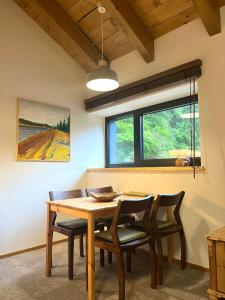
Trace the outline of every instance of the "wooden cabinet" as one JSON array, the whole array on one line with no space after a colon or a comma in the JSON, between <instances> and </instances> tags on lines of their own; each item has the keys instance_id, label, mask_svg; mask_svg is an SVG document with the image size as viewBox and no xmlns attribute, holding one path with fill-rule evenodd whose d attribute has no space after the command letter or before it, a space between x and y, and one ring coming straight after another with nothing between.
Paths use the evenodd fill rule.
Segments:
<instances>
[{"instance_id":1,"label":"wooden cabinet","mask_svg":"<svg viewBox=\"0 0 225 300\"><path fill-rule=\"evenodd\" d=\"M209 263L210 275L210 287L208 290L209 297L211 300L224 299L225 299L225 227L223 227L211 233L207 236L208 244Z\"/></svg>"}]
</instances>

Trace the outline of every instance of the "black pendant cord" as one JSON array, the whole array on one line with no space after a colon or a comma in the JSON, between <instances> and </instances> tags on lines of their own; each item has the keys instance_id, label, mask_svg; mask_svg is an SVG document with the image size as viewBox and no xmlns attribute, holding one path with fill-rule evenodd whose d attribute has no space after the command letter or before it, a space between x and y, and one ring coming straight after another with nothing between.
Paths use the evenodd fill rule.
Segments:
<instances>
[{"instance_id":1,"label":"black pendant cord","mask_svg":"<svg viewBox=\"0 0 225 300\"><path fill-rule=\"evenodd\" d=\"M190 91L189 89L190 104L189 108L190 118L189 122L190 130L190 144L191 156L191 160L193 160L193 134L192 117L192 73L190 73L189 82L190 86L189 84Z\"/></svg>"},{"instance_id":2,"label":"black pendant cord","mask_svg":"<svg viewBox=\"0 0 225 300\"><path fill-rule=\"evenodd\" d=\"M195 87L196 79L194 74L193 81L193 119L192 117L193 121L193 175L195 179L196 171L196 130L195 113Z\"/></svg>"},{"instance_id":3,"label":"black pendant cord","mask_svg":"<svg viewBox=\"0 0 225 300\"><path fill-rule=\"evenodd\" d=\"M191 70L190 75L189 81L190 85L190 111L189 109L190 115L190 136L191 146L190 144L191 152L191 156L193 172L193 176L195 179L196 175L196 134L195 111L195 94L196 86L195 88L196 81L196 77L194 73Z\"/></svg>"}]
</instances>

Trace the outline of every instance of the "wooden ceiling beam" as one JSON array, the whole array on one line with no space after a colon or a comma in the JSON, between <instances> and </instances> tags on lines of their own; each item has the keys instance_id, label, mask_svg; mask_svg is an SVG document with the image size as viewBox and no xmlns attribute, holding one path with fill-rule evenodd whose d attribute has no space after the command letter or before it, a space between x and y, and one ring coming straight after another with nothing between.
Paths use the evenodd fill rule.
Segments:
<instances>
[{"instance_id":1,"label":"wooden ceiling beam","mask_svg":"<svg viewBox=\"0 0 225 300\"><path fill-rule=\"evenodd\" d=\"M101 53L97 47L93 45L87 37L79 28L72 19L61 7L55 0L13 0L25 11L31 16L34 21L40 25L48 34L52 36L59 45L69 54L70 54L85 71L89 72L95 69L98 65L98 61L101 57Z\"/></svg>"},{"instance_id":2,"label":"wooden ceiling beam","mask_svg":"<svg viewBox=\"0 0 225 300\"><path fill-rule=\"evenodd\" d=\"M100 0L101 5L104 6L106 10L112 18L121 23L129 39L129 40L142 56L147 63L148 63L154 60L154 40L150 33L129 3L128 0Z\"/></svg>"},{"instance_id":3,"label":"wooden ceiling beam","mask_svg":"<svg viewBox=\"0 0 225 300\"><path fill-rule=\"evenodd\" d=\"M218 4L213 0L192 0L195 6L204 25L207 31L210 36L217 34L221 32L221 28L220 9Z\"/></svg>"}]
</instances>

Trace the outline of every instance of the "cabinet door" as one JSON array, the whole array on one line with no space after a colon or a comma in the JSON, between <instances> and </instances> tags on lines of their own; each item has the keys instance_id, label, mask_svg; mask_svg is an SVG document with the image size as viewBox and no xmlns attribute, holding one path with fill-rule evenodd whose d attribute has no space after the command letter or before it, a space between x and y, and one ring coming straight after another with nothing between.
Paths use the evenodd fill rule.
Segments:
<instances>
[{"instance_id":1,"label":"cabinet door","mask_svg":"<svg viewBox=\"0 0 225 300\"><path fill-rule=\"evenodd\" d=\"M216 244L216 257L217 275L217 290L224 293L225 291L225 243L223 242L217 241Z\"/></svg>"}]
</instances>

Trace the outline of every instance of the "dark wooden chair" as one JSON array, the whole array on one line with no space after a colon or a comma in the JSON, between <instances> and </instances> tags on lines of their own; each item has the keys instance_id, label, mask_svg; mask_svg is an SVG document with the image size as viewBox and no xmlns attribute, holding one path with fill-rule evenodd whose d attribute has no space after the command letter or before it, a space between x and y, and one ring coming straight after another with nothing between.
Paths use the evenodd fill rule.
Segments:
<instances>
[{"instance_id":1,"label":"dark wooden chair","mask_svg":"<svg viewBox=\"0 0 225 300\"><path fill-rule=\"evenodd\" d=\"M113 190L112 186L105 186L107 187L93 188L87 188L86 191L87 195L90 196L92 192L93 193L109 193L113 192ZM129 214L121 214L119 217L119 223L120 225L128 223L135 220L135 218ZM113 217L114 216L108 216L110 217L101 218L100 221L109 229L112 223ZM111 264L112 262L112 253L110 252L108 252L108 263ZM103 263L104 265L104 262Z\"/></svg>"},{"instance_id":2,"label":"dark wooden chair","mask_svg":"<svg viewBox=\"0 0 225 300\"><path fill-rule=\"evenodd\" d=\"M87 233L87 220L78 218L71 220L56 222L57 214L53 212L52 215L52 223L51 221L52 234L54 231L65 235L68 237L68 277L71 281L73 278L73 268L74 248L74 237L79 235L80 241L80 257L84 257L83 235ZM49 196L51 201L69 199L75 198L86 197L86 192L80 188L76 190L66 191L58 191L60 192L50 191ZM100 223L96 223L96 230L104 230L104 225Z\"/></svg>"},{"instance_id":3,"label":"dark wooden chair","mask_svg":"<svg viewBox=\"0 0 225 300\"><path fill-rule=\"evenodd\" d=\"M153 196L149 196L145 198L140 200L127 200L119 201L118 205L114 214L111 226L109 230L100 232L95 234L95 247L99 247L101 249L107 250L116 254L119 280L119 300L125 300L125 271L124 266L123 253L126 252L130 253L132 249L145 244L148 243L150 247L151 261L151 287L156 289L156 267L155 246L151 234L149 220L150 212L153 201ZM144 212L143 222L143 226L144 230L140 231L134 230L119 226L120 216L123 214L139 213L137 212Z\"/></svg>"},{"instance_id":4,"label":"dark wooden chair","mask_svg":"<svg viewBox=\"0 0 225 300\"><path fill-rule=\"evenodd\" d=\"M158 263L158 283L163 285L163 255L161 239L165 237L175 233L179 233L180 238L181 252L181 269L185 269L186 263L186 242L184 230L180 215L180 210L185 193L186 192L182 191L178 194L162 195L158 195L155 201L153 206L150 220L151 224L152 233L156 242L157 249ZM157 216L159 207L174 207L173 211L175 223L171 223L167 221L157 220Z\"/></svg>"},{"instance_id":5,"label":"dark wooden chair","mask_svg":"<svg viewBox=\"0 0 225 300\"><path fill-rule=\"evenodd\" d=\"M181 206L185 193L186 192L182 191L178 194L158 195L153 205L150 220L152 235L156 243L158 263L158 283L163 285L163 255L161 239L167 236L175 233L179 233L180 237L181 249L181 269L184 269L186 264L186 243L184 231L180 215L180 210ZM174 207L174 212L173 210L174 218L176 223L172 223L167 221L157 219L159 207ZM138 230L143 230L143 225L140 221L131 224L130 228Z\"/></svg>"}]
</instances>

